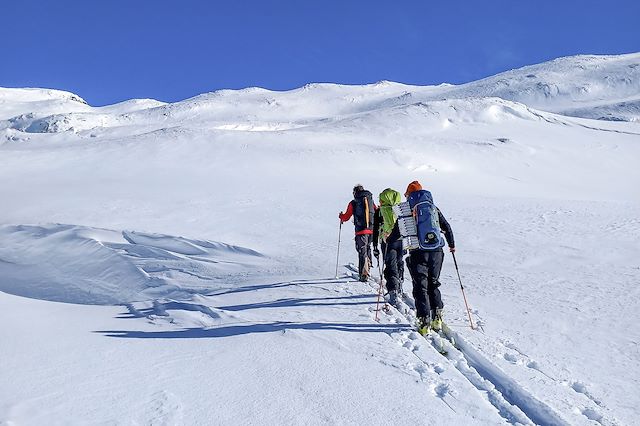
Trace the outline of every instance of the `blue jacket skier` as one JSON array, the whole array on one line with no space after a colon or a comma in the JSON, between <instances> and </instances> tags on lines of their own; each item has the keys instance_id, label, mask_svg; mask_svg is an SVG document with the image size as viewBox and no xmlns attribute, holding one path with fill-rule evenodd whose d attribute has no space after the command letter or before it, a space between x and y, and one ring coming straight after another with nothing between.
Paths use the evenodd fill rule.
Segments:
<instances>
[{"instance_id":1,"label":"blue jacket skier","mask_svg":"<svg viewBox=\"0 0 640 426\"><path fill-rule=\"evenodd\" d=\"M426 225L422 226L420 219L416 218L417 226L420 240L424 242L423 246L410 250L406 262L412 278L413 286L413 294L416 306L419 330L424 334L430 329L439 329L442 324L442 310L444 306L441 298L439 278L444 256L443 248L445 244L441 234L445 237L450 251L455 252L455 245L453 233L451 227L440 210L434 205L430 193L424 190L418 181L413 181L408 185L405 195L416 215L418 208L424 208L431 209L431 216Z\"/></svg>"}]
</instances>

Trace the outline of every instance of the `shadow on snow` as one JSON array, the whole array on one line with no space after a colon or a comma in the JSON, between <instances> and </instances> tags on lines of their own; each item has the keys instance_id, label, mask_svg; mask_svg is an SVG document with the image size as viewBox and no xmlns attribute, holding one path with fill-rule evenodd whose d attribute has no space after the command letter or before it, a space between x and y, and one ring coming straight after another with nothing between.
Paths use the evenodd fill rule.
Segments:
<instances>
[{"instance_id":1,"label":"shadow on snow","mask_svg":"<svg viewBox=\"0 0 640 426\"><path fill-rule=\"evenodd\" d=\"M231 337L249 334L262 333L271 333L278 332L283 333L289 330L330 330L348 332L370 333L373 332L377 333L382 332L389 333L404 329L411 328L406 324L360 324L338 323L320 323L322 322L309 323L279 322L242 325L233 325L211 328L190 328L182 330L149 332L145 331L107 330L96 331L96 333L101 333L108 337L131 338L149 338L172 339L213 338Z\"/></svg>"},{"instance_id":2,"label":"shadow on snow","mask_svg":"<svg viewBox=\"0 0 640 426\"><path fill-rule=\"evenodd\" d=\"M284 333L288 330L329 330L346 332L389 333L404 329L410 328L410 325L388 324L325 323L321 322L302 323L283 321L277 321L272 323L234 324L229 324L216 327L201 327L176 330L152 331L118 330L102 330L94 331L108 337L131 338L187 339L196 338L215 338L228 337L258 333ZM309 298L289 298L237 305L223 306L217 308L224 311L240 311L254 309L311 306L350 305L368 305L375 304L374 295L368 294L339 297ZM213 311L207 306L185 301L166 301L154 300L153 307L142 309L136 309L133 304L124 305L129 311L118 315L118 319L130 319L147 317L151 315L168 316L167 310L176 310L199 311L208 315L213 318L219 318L218 314ZM216 293L216 295L276 288L281 287L301 285L339 283L348 282L348 277L341 277L337 279L330 278L324 279L300 280L270 284L245 286Z\"/></svg>"}]
</instances>

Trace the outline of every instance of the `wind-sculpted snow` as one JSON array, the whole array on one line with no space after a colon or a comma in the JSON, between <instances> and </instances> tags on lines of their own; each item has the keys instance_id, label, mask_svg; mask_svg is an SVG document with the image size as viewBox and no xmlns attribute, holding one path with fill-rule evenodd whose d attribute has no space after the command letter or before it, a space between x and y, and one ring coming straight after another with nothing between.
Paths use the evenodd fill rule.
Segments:
<instances>
[{"instance_id":1,"label":"wind-sculpted snow","mask_svg":"<svg viewBox=\"0 0 640 426\"><path fill-rule=\"evenodd\" d=\"M41 118L36 118L31 115L23 115L10 119L11 128L17 130L28 133L55 133L71 131L73 132L90 129L98 127L111 127L124 124L118 117L107 114L93 113L68 113L48 116Z\"/></svg>"},{"instance_id":2,"label":"wind-sculpted snow","mask_svg":"<svg viewBox=\"0 0 640 426\"><path fill-rule=\"evenodd\" d=\"M73 112L80 111L89 111L91 108L84 99L73 93L57 90L33 88L4 88L0 87L0 121L9 119L16 116L30 113L38 111L40 117L52 114Z\"/></svg>"},{"instance_id":3,"label":"wind-sculpted snow","mask_svg":"<svg viewBox=\"0 0 640 426\"><path fill-rule=\"evenodd\" d=\"M598 120L617 121L626 121L635 122L640 121L640 95L634 98L622 100L618 102L605 102L601 104L596 104L589 106L570 108L563 110L563 114L571 116L589 118Z\"/></svg>"},{"instance_id":4,"label":"wind-sculpted snow","mask_svg":"<svg viewBox=\"0 0 640 426\"><path fill-rule=\"evenodd\" d=\"M493 96L522 103L537 109L580 117L588 118L630 121L636 121L640 115L636 112L632 112L619 104L630 98L637 98L640 93L640 53L612 56L604 56L586 55L562 58L541 64L533 65L509 71L477 81L450 88L444 95L448 97L466 97L471 96L482 97ZM593 111L602 108L607 105L607 114L598 114Z\"/></svg>"},{"instance_id":5,"label":"wind-sculpted snow","mask_svg":"<svg viewBox=\"0 0 640 426\"><path fill-rule=\"evenodd\" d=\"M556 124L562 124L562 120L552 114L533 110L524 105L496 98L467 98L425 102L421 102L405 105L391 106L387 108L352 115L342 118L324 121L315 125L325 130L332 127L345 128L355 131L365 128L370 131L384 132L392 129L414 126L417 131L426 135L437 133L451 126L460 125L481 125L503 123L515 120L540 121L545 121Z\"/></svg>"},{"instance_id":6,"label":"wind-sculpted snow","mask_svg":"<svg viewBox=\"0 0 640 426\"><path fill-rule=\"evenodd\" d=\"M267 265L266 257L252 250L211 241L193 240L165 235L127 231L123 232L69 225L47 225L35 226L0 226L0 291L21 296L46 300L82 304L119 304L161 298L187 298L194 293L211 291L222 286L241 282Z\"/></svg>"}]
</instances>

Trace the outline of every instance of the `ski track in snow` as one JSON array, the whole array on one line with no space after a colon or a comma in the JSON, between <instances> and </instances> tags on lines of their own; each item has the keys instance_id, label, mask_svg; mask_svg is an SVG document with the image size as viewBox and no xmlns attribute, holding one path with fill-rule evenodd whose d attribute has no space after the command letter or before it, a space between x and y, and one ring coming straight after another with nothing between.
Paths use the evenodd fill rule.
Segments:
<instances>
[{"instance_id":1,"label":"ski track in snow","mask_svg":"<svg viewBox=\"0 0 640 426\"><path fill-rule=\"evenodd\" d=\"M421 346L415 343L427 340L436 351L447 351L443 356L465 377L500 414L506 422L512 424L568 425L573 423L562 417L559 412L525 389L466 340L448 327L441 333L431 333L424 337L415 331L409 332L399 332L394 336L402 346L412 351L417 358L426 365L416 371L429 371L439 373L443 371L441 366L436 366L420 357ZM580 382L569 383L556 380L544 372L539 365L511 343L501 342L502 346L512 351L504 353L504 359L510 363L524 366L544 376L552 382L547 385L558 388L567 386L576 393L587 398L589 402L581 401L577 398L571 398L575 406L572 412L581 414L585 419L609 426L619 425L616 419L606 417L602 413L603 404L586 390L586 386ZM391 307L385 299L381 301L380 312L399 324L405 320L412 324L415 320L415 306L412 298L403 292L396 308ZM447 393L448 385L439 383L436 387L442 391L433 393L444 400ZM373 288L376 292L380 283L380 278L376 278ZM352 263L346 267L355 274L357 270Z\"/></svg>"},{"instance_id":2,"label":"ski track in snow","mask_svg":"<svg viewBox=\"0 0 640 426\"><path fill-rule=\"evenodd\" d=\"M420 341L427 340L436 351L447 350L446 357L450 362L488 402L494 407L507 423L514 424L568 424L554 413L549 415L550 410L545 410L545 416L540 416L538 411L530 410L516 403L512 398L508 402L505 398L504 388L500 389L500 384L493 380L486 374L482 374L483 370L472 364L466 354L458 346L454 347L433 332L426 336L422 336L415 331L411 331L406 337L401 338L402 346L412 351L420 360L424 362L417 352L420 347L415 345L416 340ZM415 321L415 312L407 303L413 304L406 293L402 293L403 302L399 301L397 309L389 308L398 313L404 312L404 319L411 324Z\"/></svg>"},{"instance_id":3,"label":"ski track in snow","mask_svg":"<svg viewBox=\"0 0 640 426\"><path fill-rule=\"evenodd\" d=\"M516 424L565 425L572 424L561 417L558 412L526 390L489 360L457 333L449 330L438 336L430 335L424 336L437 351L443 348L447 351L446 356L465 377L480 391L485 393L487 399L497 409L507 422ZM587 392L585 386L579 382L567 383L557 381L543 371L535 361L528 360L525 354L520 353L521 358L506 353L504 359L511 363L520 364L539 373L552 380L556 386L561 385L567 385L578 394L582 394L597 406L578 408L574 409L587 418L604 425L618 425L615 420L605 418L600 412L598 407L602 407L602 403ZM405 317L409 320L415 318L415 312L406 303L400 303L398 309L406 312ZM405 293L404 297L406 302L408 297Z\"/></svg>"}]
</instances>

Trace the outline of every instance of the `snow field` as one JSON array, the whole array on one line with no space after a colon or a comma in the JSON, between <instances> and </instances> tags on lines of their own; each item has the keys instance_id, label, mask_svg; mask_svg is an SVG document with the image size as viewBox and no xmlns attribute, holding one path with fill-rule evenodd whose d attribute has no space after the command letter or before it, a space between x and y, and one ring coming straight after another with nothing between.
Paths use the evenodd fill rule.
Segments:
<instances>
[{"instance_id":1,"label":"snow field","mask_svg":"<svg viewBox=\"0 0 640 426\"><path fill-rule=\"evenodd\" d=\"M214 92L173 104L141 99L95 109L71 93L33 89L0 89L0 243L0 307L3 313L0 396L0 424L390 424L633 424L639 415L636 403L640 333L635 303L640 275L638 260L640 131L634 106L638 91L638 56L565 58L459 86L416 87L387 82L359 87L317 84L284 93L255 89ZM462 277L473 312L484 332L469 330L453 264L447 255L441 279L447 319L458 350L446 341L425 339L411 330L411 299L375 323L375 288L342 276L333 280L338 229L337 213L349 202L353 185L360 182L376 196L389 186L402 192L416 178L431 191L455 232ZM342 227L341 265L355 260L351 224ZM446 359L436 350L441 343L450 351Z\"/></svg>"}]
</instances>

